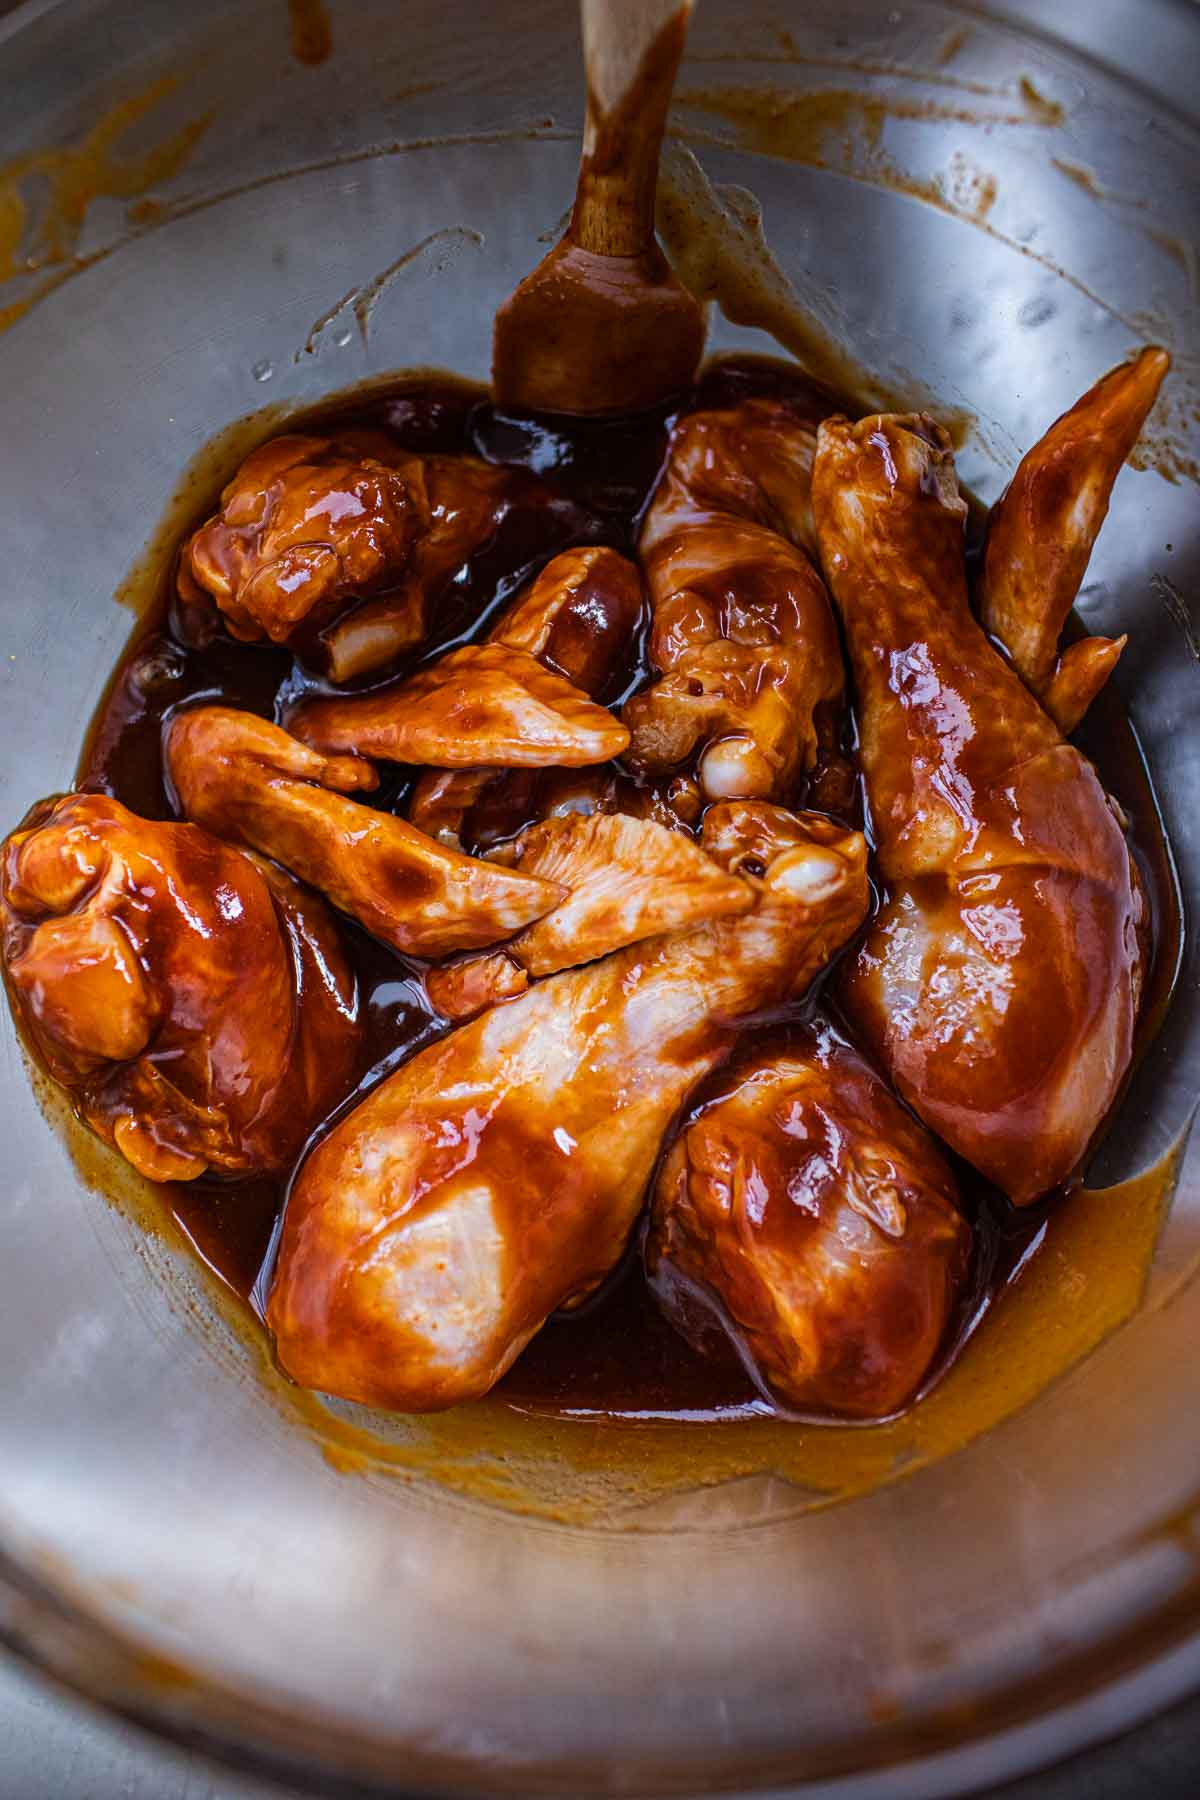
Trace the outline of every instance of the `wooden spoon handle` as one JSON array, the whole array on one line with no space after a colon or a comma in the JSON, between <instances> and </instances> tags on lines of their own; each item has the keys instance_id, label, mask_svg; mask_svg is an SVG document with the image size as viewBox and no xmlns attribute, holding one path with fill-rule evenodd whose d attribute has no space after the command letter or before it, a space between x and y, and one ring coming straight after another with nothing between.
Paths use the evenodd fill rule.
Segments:
<instances>
[{"instance_id":1,"label":"wooden spoon handle","mask_svg":"<svg viewBox=\"0 0 1200 1800\"><path fill-rule=\"evenodd\" d=\"M600 255L638 257L654 245L654 217L659 155L669 105L694 0L581 0L587 91L587 114L580 174L569 236L579 246Z\"/></svg>"}]
</instances>

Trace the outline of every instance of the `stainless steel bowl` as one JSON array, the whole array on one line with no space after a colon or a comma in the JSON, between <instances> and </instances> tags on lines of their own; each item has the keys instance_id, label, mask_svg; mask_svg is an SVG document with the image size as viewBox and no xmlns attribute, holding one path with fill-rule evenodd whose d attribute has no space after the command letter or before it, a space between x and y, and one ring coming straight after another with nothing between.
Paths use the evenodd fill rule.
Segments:
<instances>
[{"instance_id":1,"label":"stainless steel bowl","mask_svg":"<svg viewBox=\"0 0 1200 1800\"><path fill-rule=\"evenodd\" d=\"M1120 1727L1200 1682L1199 1161L1184 1147L1200 1069L1194 946L1169 1018L1140 1072L1098 1173L1115 1183L1173 1157L1174 1195L1145 1284L1131 1240L1126 1301L1114 1311L1081 1272L1060 1313L1082 1360L1040 1394L1010 1336L974 1368L1008 1399L970 1413L956 1439L919 1423L900 1441L859 1433L861 1481L835 1481L820 1433L751 1439L704 1426L618 1430L505 1419L488 1408L418 1427L297 1399L159 1218L30 1080L6 1020L0 1208L0 1631L65 1680L155 1725L333 1787L655 1793L772 1787L865 1795L951 1793L1028 1768ZM0 20L0 272L4 482L2 819L70 781L81 734L132 623L113 597L214 477L210 458L172 511L183 473L214 433L268 402L276 412L400 366L486 373L491 313L554 232L573 185L580 107L573 8L564 0L476 8L466 0L339 0L326 61L297 60L283 1L35 0ZM1184 0L1066 9L1044 0L845 0L838 6L703 0L685 67L669 169L670 189L735 309L784 328L796 296L842 332L880 382L973 416L963 473L988 498L1041 427L1141 337L1167 341L1177 365L1143 473L1124 475L1081 604L1090 628L1132 633L1118 679L1152 766L1188 905L1200 891L1197 457L1200 13ZM756 195L774 263L725 280L756 240L751 206L729 184ZM714 320L716 346L773 347L761 329Z\"/></svg>"}]
</instances>

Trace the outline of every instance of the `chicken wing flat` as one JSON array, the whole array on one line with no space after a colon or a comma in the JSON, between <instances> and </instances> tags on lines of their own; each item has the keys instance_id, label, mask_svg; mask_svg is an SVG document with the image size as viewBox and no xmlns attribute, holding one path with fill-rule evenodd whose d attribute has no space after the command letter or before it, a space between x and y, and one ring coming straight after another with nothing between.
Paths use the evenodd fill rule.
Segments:
<instances>
[{"instance_id":1,"label":"chicken wing flat","mask_svg":"<svg viewBox=\"0 0 1200 1800\"><path fill-rule=\"evenodd\" d=\"M626 749L629 731L615 716L524 651L493 643L454 650L397 686L358 696L335 697L305 702L289 716L289 729L301 740L324 752L350 751L369 758L450 768L485 765L520 768L577 767L606 761Z\"/></svg>"},{"instance_id":2,"label":"chicken wing flat","mask_svg":"<svg viewBox=\"0 0 1200 1800\"><path fill-rule=\"evenodd\" d=\"M815 435L811 421L784 402L753 398L731 408L691 414L672 430L667 462L645 520L639 544L652 606L651 660L662 678L627 703L623 713L632 733L630 764L651 775L673 771L699 752L698 779L708 798L747 796L786 799L816 759L819 737L828 734L843 691L842 657L825 587L808 553L813 547L810 492Z\"/></svg>"},{"instance_id":3,"label":"chicken wing flat","mask_svg":"<svg viewBox=\"0 0 1200 1800\"><path fill-rule=\"evenodd\" d=\"M644 605L641 576L634 564L611 548L601 546L566 551L551 560L502 617L487 641L532 655L594 699L602 694L615 666L638 629ZM502 769L445 769L422 775L414 786L407 811L411 822L439 840L459 849L464 820L491 790L512 788L512 777ZM494 805L504 795L494 791L489 796Z\"/></svg>"},{"instance_id":4,"label":"chicken wing flat","mask_svg":"<svg viewBox=\"0 0 1200 1800\"><path fill-rule=\"evenodd\" d=\"M187 1180L209 1171L232 1174L284 1170L310 1132L352 1085L357 1051L357 993L325 907L284 875L189 825L148 822L102 794L78 794L40 806L4 846L2 894L4 963L11 988L50 1071L71 1093L82 1118L152 1180Z\"/></svg>"},{"instance_id":5,"label":"chicken wing flat","mask_svg":"<svg viewBox=\"0 0 1200 1800\"><path fill-rule=\"evenodd\" d=\"M326 663L335 681L344 681L382 666L425 640L431 608L457 570L492 543L514 511L537 521L537 539L547 547L587 528L582 514L526 470L500 468L468 456L407 455L383 432L361 430L330 437L290 434L271 440L249 456L222 493L220 510L185 543L177 576L182 600L194 606L216 604L233 636L250 641L266 638Z\"/></svg>"},{"instance_id":6,"label":"chicken wing flat","mask_svg":"<svg viewBox=\"0 0 1200 1800\"><path fill-rule=\"evenodd\" d=\"M968 608L963 559L963 516L947 434L925 417L874 416L855 424L836 418L821 425L812 495L822 560L843 621L856 685L860 748L886 899L841 984L849 1014L900 1093L936 1132L1020 1205L1070 1177L1110 1107L1129 1062L1142 970L1139 936L1142 902L1124 837L1092 766L1070 745L976 624Z\"/></svg>"},{"instance_id":7,"label":"chicken wing flat","mask_svg":"<svg viewBox=\"0 0 1200 1800\"><path fill-rule=\"evenodd\" d=\"M1094 637L1075 644L1059 655L1059 637L1078 592L1119 471L1132 450L1171 362L1164 349L1146 348L1133 360L1110 371L1057 421L1025 457L989 519L980 605L984 627L1006 647L1019 673L1066 734L1073 730L1115 665L1125 641Z\"/></svg>"},{"instance_id":8,"label":"chicken wing flat","mask_svg":"<svg viewBox=\"0 0 1200 1800\"><path fill-rule=\"evenodd\" d=\"M785 1051L759 1055L689 1122L668 1154L657 1182L647 1246L647 1265L669 1317L686 1320L696 1294L713 1306L760 1387L788 1407L874 1419L897 1411L919 1387L943 1339L967 1267L971 1232L958 1210L955 1179L934 1140L899 1103L858 1053L826 1028L813 1028Z\"/></svg>"},{"instance_id":9,"label":"chicken wing flat","mask_svg":"<svg viewBox=\"0 0 1200 1800\"><path fill-rule=\"evenodd\" d=\"M266 720L225 707L200 707L178 713L166 730L167 771L185 815L215 834L256 849L292 870L383 942L406 954L433 957L496 943L529 924L564 896L559 885L470 858L434 842L401 819L348 797L376 784L373 765L355 756L322 756Z\"/></svg>"},{"instance_id":10,"label":"chicken wing flat","mask_svg":"<svg viewBox=\"0 0 1200 1800\"><path fill-rule=\"evenodd\" d=\"M712 854L728 868L763 870L743 875L756 897L753 912L628 949L587 967L552 977L415 1056L342 1121L302 1165L289 1199L267 1314L282 1365L298 1382L371 1404L416 1411L446 1407L487 1392L555 1308L580 1300L603 1280L623 1252L669 1123L694 1086L728 1052L730 1021L807 984L859 925L867 905L866 842L814 815L796 816L771 807L716 807L705 821Z\"/></svg>"}]
</instances>

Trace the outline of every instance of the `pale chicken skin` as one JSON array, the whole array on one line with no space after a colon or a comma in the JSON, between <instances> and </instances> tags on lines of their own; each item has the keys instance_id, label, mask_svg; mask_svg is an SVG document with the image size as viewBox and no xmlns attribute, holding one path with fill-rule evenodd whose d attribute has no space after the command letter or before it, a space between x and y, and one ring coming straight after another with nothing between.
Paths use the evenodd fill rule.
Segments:
<instances>
[{"instance_id":1,"label":"pale chicken skin","mask_svg":"<svg viewBox=\"0 0 1200 1800\"><path fill-rule=\"evenodd\" d=\"M470 858L434 842L402 820L349 797L375 787L378 775L370 763L356 756L323 756L258 716L223 707L196 707L177 714L168 727L165 742L166 769L186 816L213 833L259 850L314 886L381 941L404 953L432 958L504 940L554 906L565 894L561 885Z\"/></svg>"},{"instance_id":2,"label":"pale chicken skin","mask_svg":"<svg viewBox=\"0 0 1200 1800\"><path fill-rule=\"evenodd\" d=\"M943 1341L968 1267L971 1233L959 1210L955 1178L934 1140L898 1102L858 1052L823 1026L808 1029L785 1049L755 1056L688 1122L664 1161L655 1190L645 1256L659 1303L684 1329L697 1301L711 1303L761 1390L789 1408L861 1419L882 1418L900 1409L918 1391Z\"/></svg>"},{"instance_id":3,"label":"pale chicken skin","mask_svg":"<svg viewBox=\"0 0 1200 1800\"><path fill-rule=\"evenodd\" d=\"M673 427L666 466L645 519L639 546L652 607L651 661L662 677L628 702L623 713L632 733L630 766L649 774L670 773L697 756L696 776L708 800L742 795L786 800L829 742L843 690L843 664L828 596L809 553L813 547L810 489L815 436L812 420L784 402L753 398L731 408L686 415Z\"/></svg>"},{"instance_id":4,"label":"pale chicken skin","mask_svg":"<svg viewBox=\"0 0 1200 1800\"><path fill-rule=\"evenodd\" d=\"M1019 673L1066 735L1074 729L1118 661L1126 640L1091 637L1073 643L1060 653L1060 635L1081 584L1120 469L1131 452L1171 364L1166 351L1152 347L1107 374L1055 423L1021 462L1009 486L990 514L980 596L980 615L986 629L1006 647Z\"/></svg>"},{"instance_id":5,"label":"pale chicken skin","mask_svg":"<svg viewBox=\"0 0 1200 1800\"><path fill-rule=\"evenodd\" d=\"M690 838L653 820L606 813L570 813L538 822L524 830L508 848L505 865L559 884L565 897L537 922L517 935L501 953L430 974L425 983L430 998L447 1017L463 1018L523 990L519 973L539 977L594 960L624 946L667 932L684 932L710 919L736 916L752 909L754 897L746 882L726 872Z\"/></svg>"},{"instance_id":6,"label":"pale chicken skin","mask_svg":"<svg viewBox=\"0 0 1200 1800\"><path fill-rule=\"evenodd\" d=\"M714 807L705 822L705 845L723 866L749 882L757 900L752 913L622 951L588 967L553 977L417 1055L343 1120L303 1163L289 1197L268 1309L280 1363L298 1382L362 1402L409 1411L444 1408L486 1393L554 1310L588 1295L622 1255L669 1123L696 1083L728 1053L731 1021L806 985L862 922L868 899L865 840L814 815L794 816L770 807Z\"/></svg>"},{"instance_id":7,"label":"pale chicken skin","mask_svg":"<svg viewBox=\"0 0 1200 1800\"><path fill-rule=\"evenodd\" d=\"M578 767L607 761L627 748L629 731L609 710L592 702L580 689L524 651L500 643L455 649L398 685L362 695L325 698L302 703L287 718L291 734L324 753L349 752L385 761L453 768L487 764L517 768Z\"/></svg>"},{"instance_id":8,"label":"pale chicken skin","mask_svg":"<svg viewBox=\"0 0 1200 1800\"><path fill-rule=\"evenodd\" d=\"M509 953L533 976L547 975L661 933L686 931L707 920L736 916L752 909L753 898L744 881L728 873L693 840L653 820L612 814L567 814L531 825L515 840L508 866L561 884L567 897L509 944Z\"/></svg>"},{"instance_id":9,"label":"pale chicken skin","mask_svg":"<svg viewBox=\"0 0 1200 1800\"><path fill-rule=\"evenodd\" d=\"M11 991L52 1076L68 1089L82 1118L143 1174L155 1180L189 1180L208 1172L227 1175L280 1172L289 1167L309 1134L353 1084L358 1048L358 993L325 907L284 875L187 824L147 822L105 795L79 794L41 805L3 847L3 959Z\"/></svg>"},{"instance_id":10,"label":"pale chicken skin","mask_svg":"<svg viewBox=\"0 0 1200 1800\"><path fill-rule=\"evenodd\" d=\"M562 552L523 590L489 635L488 644L506 646L534 657L595 700L603 694L614 667L638 629L644 606L641 576L635 565L610 547L596 546ZM500 768L443 769L419 777L407 806L410 821L439 840L459 849L468 815L486 799L495 808L524 785L521 777Z\"/></svg>"},{"instance_id":11,"label":"pale chicken skin","mask_svg":"<svg viewBox=\"0 0 1200 1800\"><path fill-rule=\"evenodd\" d=\"M854 424L838 417L822 424L812 486L821 559L843 621L856 690L860 751L886 899L840 983L843 1003L854 1026L904 1099L948 1144L1021 1205L1070 1178L1109 1110L1129 1064L1142 974L1142 901L1122 831L1092 766L1069 745L1014 671L990 645L968 609L963 552L963 516L947 434L925 417L874 416Z\"/></svg>"},{"instance_id":12,"label":"pale chicken skin","mask_svg":"<svg viewBox=\"0 0 1200 1800\"><path fill-rule=\"evenodd\" d=\"M432 606L456 570L494 538L513 508L543 515L548 544L582 528L579 516L526 471L498 468L470 457L408 455L381 431L358 430L331 437L292 433L271 440L249 455L222 493L220 508L183 546L178 573L179 596L192 608L218 608L233 637L286 644L327 665L340 682L385 664L424 641Z\"/></svg>"}]
</instances>

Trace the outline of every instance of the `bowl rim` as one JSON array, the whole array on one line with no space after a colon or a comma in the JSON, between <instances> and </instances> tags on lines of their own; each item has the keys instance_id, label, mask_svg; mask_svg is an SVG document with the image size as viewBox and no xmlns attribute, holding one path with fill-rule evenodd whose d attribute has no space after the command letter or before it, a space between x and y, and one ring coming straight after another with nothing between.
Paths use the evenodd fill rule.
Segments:
<instances>
[{"instance_id":1,"label":"bowl rim","mask_svg":"<svg viewBox=\"0 0 1200 1800\"><path fill-rule=\"evenodd\" d=\"M375 1795L410 1800L436 1794L471 1797L497 1792L495 1787L420 1773L419 1782L348 1770L348 1762L294 1751L274 1736L281 1727L294 1736L295 1721L196 1672L176 1670L0 1545L0 1645L63 1690L180 1748L197 1751L240 1773L272 1779L332 1800ZM758 1792L857 1796L868 1800L961 1794L1015 1780L1070 1759L1091 1746L1114 1741L1200 1689L1200 1608L1193 1593L1171 1599L1127 1635L1091 1648L1067 1698L1043 1711L1030 1690L994 1694L949 1747L854 1771ZM964 15L1025 33L1112 71L1086 9L1065 9L1070 16L1047 17L1044 0L944 0ZM1186 69L1177 63L1164 84L1143 57L1118 70L1123 84L1150 97L1193 130L1200 128L1200 111L1187 106ZM70 4L72 0L0 0L0 54L21 32ZM1171 20L1200 39L1200 0L1142 0L1143 10ZM378 1752L395 1766L405 1747L399 1743ZM678 1790L634 1786L621 1792L649 1796ZM235 1713L249 1724L244 1736L231 1727Z\"/></svg>"}]
</instances>

